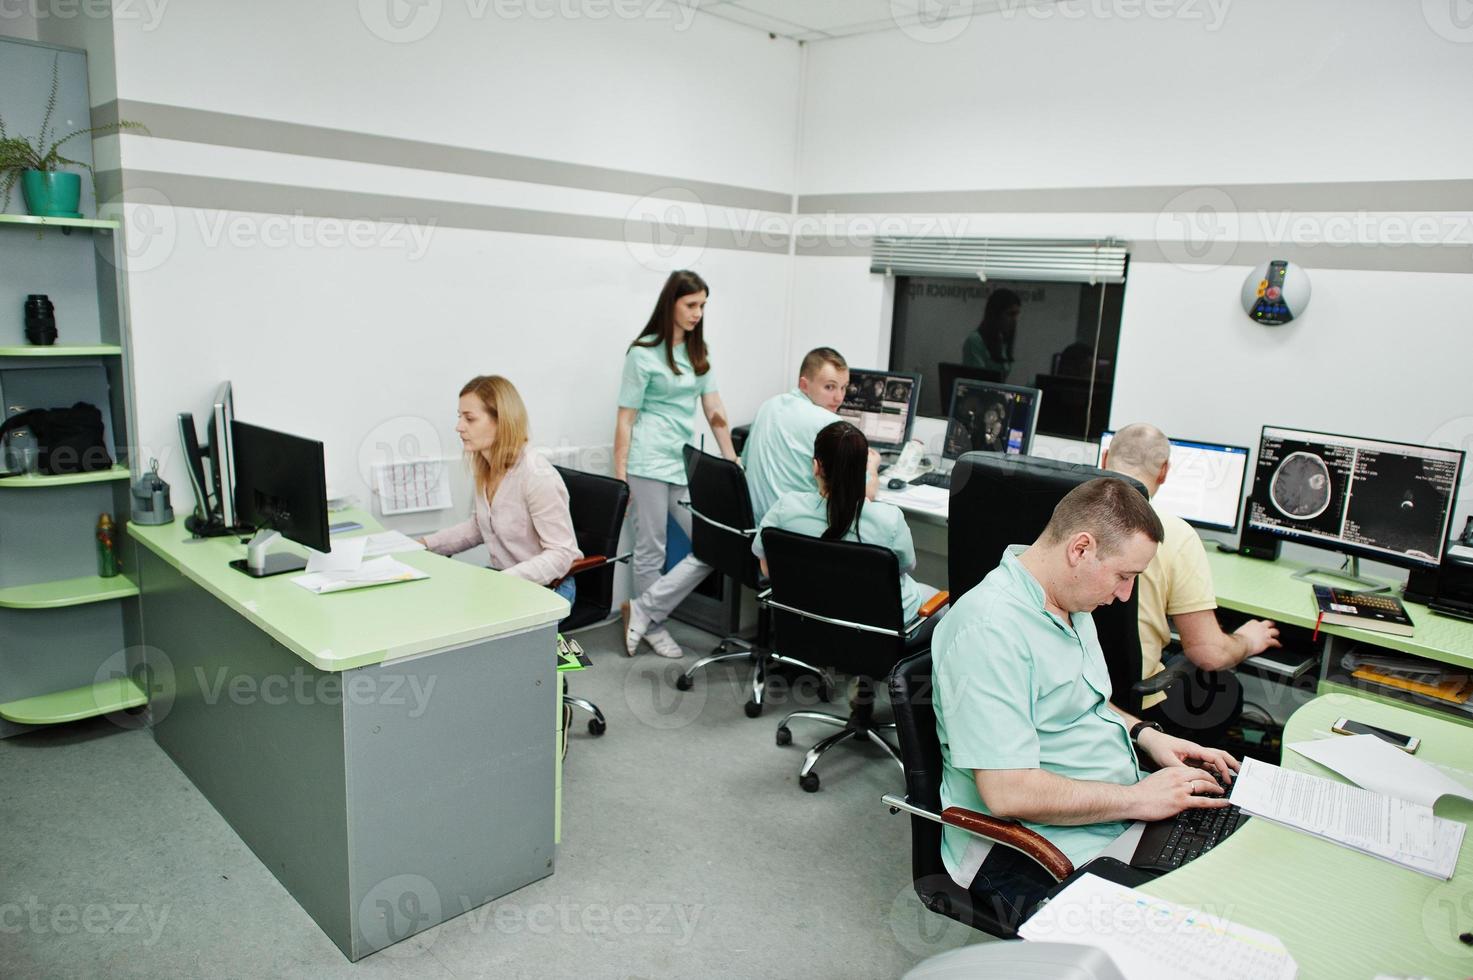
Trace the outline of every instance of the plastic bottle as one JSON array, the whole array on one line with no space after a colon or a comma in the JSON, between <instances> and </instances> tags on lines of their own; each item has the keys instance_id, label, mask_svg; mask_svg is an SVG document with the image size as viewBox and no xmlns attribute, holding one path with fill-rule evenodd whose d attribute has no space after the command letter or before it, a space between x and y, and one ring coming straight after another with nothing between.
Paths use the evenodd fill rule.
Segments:
<instances>
[{"instance_id":1,"label":"plastic bottle","mask_svg":"<svg viewBox=\"0 0 1473 980\"><path fill-rule=\"evenodd\" d=\"M104 513L100 515L96 530L99 576L104 577L113 577L119 574L119 567L115 526L109 514Z\"/></svg>"}]
</instances>

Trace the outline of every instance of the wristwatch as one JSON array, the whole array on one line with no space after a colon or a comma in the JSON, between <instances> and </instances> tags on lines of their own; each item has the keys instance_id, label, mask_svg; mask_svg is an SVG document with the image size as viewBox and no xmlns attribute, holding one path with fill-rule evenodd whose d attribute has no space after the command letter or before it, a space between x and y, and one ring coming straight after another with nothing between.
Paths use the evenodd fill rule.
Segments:
<instances>
[{"instance_id":1,"label":"wristwatch","mask_svg":"<svg viewBox=\"0 0 1473 980\"><path fill-rule=\"evenodd\" d=\"M1146 729L1153 729L1159 732L1164 732L1163 728L1159 723L1148 721L1140 721L1130 729L1129 736L1132 743L1138 743L1139 735Z\"/></svg>"}]
</instances>

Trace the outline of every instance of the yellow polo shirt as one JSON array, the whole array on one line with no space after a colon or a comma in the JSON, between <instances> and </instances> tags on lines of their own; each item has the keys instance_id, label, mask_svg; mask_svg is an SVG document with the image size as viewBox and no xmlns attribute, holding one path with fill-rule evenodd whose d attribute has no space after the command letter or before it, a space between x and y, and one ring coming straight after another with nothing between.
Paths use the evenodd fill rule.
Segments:
<instances>
[{"instance_id":1,"label":"yellow polo shirt","mask_svg":"<svg viewBox=\"0 0 1473 980\"><path fill-rule=\"evenodd\" d=\"M1187 522L1156 507L1165 531L1165 537L1152 561L1138 580L1138 622L1143 665L1142 678L1150 677L1162 669L1162 652L1171 640L1168 617L1217 608L1213 582L1203 543L1195 531ZM1145 697L1141 707L1150 708L1164 700L1164 693Z\"/></svg>"}]
</instances>

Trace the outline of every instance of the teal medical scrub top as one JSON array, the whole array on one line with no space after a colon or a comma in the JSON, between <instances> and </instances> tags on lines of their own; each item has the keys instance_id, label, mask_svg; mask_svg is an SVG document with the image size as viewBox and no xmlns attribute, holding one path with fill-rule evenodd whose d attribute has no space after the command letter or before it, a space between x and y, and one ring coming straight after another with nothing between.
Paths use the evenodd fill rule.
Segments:
<instances>
[{"instance_id":1,"label":"teal medical scrub top","mask_svg":"<svg viewBox=\"0 0 1473 980\"><path fill-rule=\"evenodd\" d=\"M674 348L674 358L681 374L672 373L666 355L666 346L630 348L625 357L618 400L619 407L638 411L634 424L626 470L627 474L683 486L687 484L682 449L695 440L694 417L701 395L717 392L713 370L697 377L690 362L685 343Z\"/></svg>"},{"instance_id":2,"label":"teal medical scrub top","mask_svg":"<svg viewBox=\"0 0 1473 980\"><path fill-rule=\"evenodd\" d=\"M767 400L759 409L743 449L743 462L755 520L760 522L768 511L784 493L795 491L818 491L812 468L814 443L818 433L828 425L841 420L839 416L814 404L798 387Z\"/></svg>"}]
</instances>

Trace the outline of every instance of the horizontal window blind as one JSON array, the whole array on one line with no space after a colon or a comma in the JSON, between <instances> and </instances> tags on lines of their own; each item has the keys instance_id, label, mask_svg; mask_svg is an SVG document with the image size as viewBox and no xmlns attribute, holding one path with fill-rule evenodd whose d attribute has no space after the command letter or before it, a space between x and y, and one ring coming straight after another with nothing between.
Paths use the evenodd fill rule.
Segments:
<instances>
[{"instance_id":1,"label":"horizontal window blind","mask_svg":"<svg viewBox=\"0 0 1473 980\"><path fill-rule=\"evenodd\" d=\"M920 275L1095 283L1124 283L1127 250L1125 242L1113 239L1095 240L987 238L877 237L873 244L871 271L891 275Z\"/></svg>"}]
</instances>

